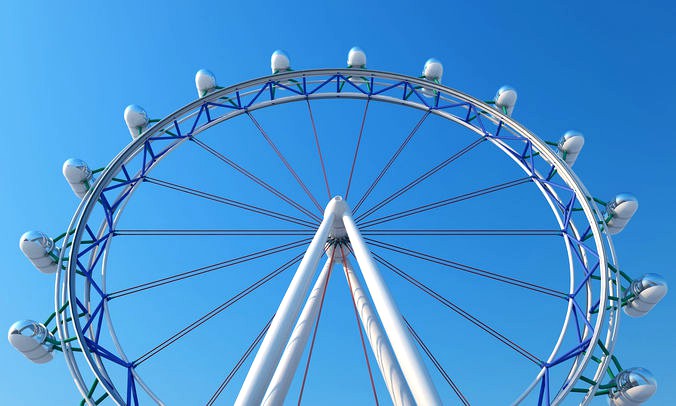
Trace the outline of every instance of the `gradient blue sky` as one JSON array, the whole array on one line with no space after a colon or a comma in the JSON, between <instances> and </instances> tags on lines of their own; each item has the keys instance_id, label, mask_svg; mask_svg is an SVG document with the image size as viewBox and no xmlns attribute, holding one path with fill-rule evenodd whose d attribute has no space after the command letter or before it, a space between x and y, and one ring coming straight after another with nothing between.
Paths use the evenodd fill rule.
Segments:
<instances>
[{"instance_id":1,"label":"gradient blue sky","mask_svg":"<svg viewBox=\"0 0 676 406\"><path fill-rule=\"evenodd\" d=\"M17 239L27 229L40 229L57 236L64 230L77 203L60 173L65 158L82 157L94 166L106 164L130 139L121 117L126 104L141 103L156 117L172 111L194 98L193 74L201 67L213 70L222 86L269 73L269 54L278 47L287 50L296 69L343 66L348 48L357 44L367 52L369 67L417 75L427 57L435 56L445 62L444 84L488 100L500 85L510 84L519 90L519 103L514 117L543 138L555 139L572 127L585 133L588 143L575 169L591 192L604 199L620 192L633 192L639 199L641 207L625 232L614 239L622 268L632 275L657 271L671 281L673 273L672 249L676 236L672 209L676 204L674 181L676 138L671 120L676 114L674 63L676 7L670 2L450 2L424 3L383 1L365 5L361 2L202 2L198 4L118 1L103 5L24 2L4 2L0 10L0 106L4 147L0 152L0 239L4 275L0 301L0 327L25 318L43 319L53 310L53 280L34 271L18 249ZM617 353L624 366L644 366L656 374L660 387L651 405L668 405L676 398L673 343L676 303L672 293L645 319L622 318ZM6 344L0 346L0 394L7 405L71 404L80 401L64 362L58 358L47 366L32 365Z\"/></svg>"}]
</instances>

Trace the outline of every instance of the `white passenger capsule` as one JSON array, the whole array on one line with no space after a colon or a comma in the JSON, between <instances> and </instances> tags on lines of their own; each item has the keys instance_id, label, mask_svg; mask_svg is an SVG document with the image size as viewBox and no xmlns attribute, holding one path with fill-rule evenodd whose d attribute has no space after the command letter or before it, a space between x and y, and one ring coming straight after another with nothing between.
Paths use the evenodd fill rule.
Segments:
<instances>
[{"instance_id":1,"label":"white passenger capsule","mask_svg":"<svg viewBox=\"0 0 676 406\"><path fill-rule=\"evenodd\" d=\"M44 233L36 231L28 231L21 236L19 245L22 252L39 271L47 274L51 274L57 272L57 259L59 255L59 251L56 247L54 241Z\"/></svg>"},{"instance_id":2,"label":"white passenger capsule","mask_svg":"<svg viewBox=\"0 0 676 406\"><path fill-rule=\"evenodd\" d=\"M134 139L138 138L148 126L149 122L148 116L146 112L141 106L135 105L130 105L125 108L124 113L124 119L132 137Z\"/></svg>"},{"instance_id":3,"label":"white passenger capsule","mask_svg":"<svg viewBox=\"0 0 676 406\"><path fill-rule=\"evenodd\" d=\"M284 72L290 70L290 62L288 56L281 50L277 50L272 53L271 58L271 69L273 74Z\"/></svg>"},{"instance_id":4,"label":"white passenger capsule","mask_svg":"<svg viewBox=\"0 0 676 406\"><path fill-rule=\"evenodd\" d=\"M633 195L627 194L619 194L606 206L607 214L610 219L606 222L607 228L607 232L612 235L618 234L623 230L638 208L638 201Z\"/></svg>"},{"instance_id":5,"label":"white passenger capsule","mask_svg":"<svg viewBox=\"0 0 676 406\"><path fill-rule=\"evenodd\" d=\"M643 368L630 368L619 373L614 380L617 387L610 390L609 397L609 406L637 406L642 404L655 394L657 387L657 383L651 372Z\"/></svg>"},{"instance_id":6,"label":"white passenger capsule","mask_svg":"<svg viewBox=\"0 0 676 406\"><path fill-rule=\"evenodd\" d=\"M361 48L357 47L352 47L348 53L347 64L348 68L358 68L362 69L366 68L366 57L365 53Z\"/></svg>"},{"instance_id":7,"label":"white passenger capsule","mask_svg":"<svg viewBox=\"0 0 676 406\"><path fill-rule=\"evenodd\" d=\"M213 73L205 69L201 69L196 72L195 78L195 82L198 94L200 98L205 96L215 90L217 85L216 83L216 79Z\"/></svg>"},{"instance_id":8,"label":"white passenger capsule","mask_svg":"<svg viewBox=\"0 0 676 406\"><path fill-rule=\"evenodd\" d=\"M88 165L83 160L72 158L65 161L62 168L63 174L76 196L82 199L90 188L93 183L93 179L92 172Z\"/></svg>"},{"instance_id":9,"label":"white passenger capsule","mask_svg":"<svg viewBox=\"0 0 676 406\"><path fill-rule=\"evenodd\" d=\"M443 74L443 67L442 63L438 60L434 58L429 58L426 62L423 68L422 75L425 79L437 83L441 83L442 78ZM423 87L422 92L425 96L432 97L436 95L436 91L433 89Z\"/></svg>"},{"instance_id":10,"label":"white passenger capsule","mask_svg":"<svg viewBox=\"0 0 676 406\"><path fill-rule=\"evenodd\" d=\"M511 116L514 109L517 98L517 92L512 88L508 86L502 86L497 92L495 98L494 97L495 106L502 112L506 111L507 116Z\"/></svg>"},{"instance_id":11,"label":"white passenger capsule","mask_svg":"<svg viewBox=\"0 0 676 406\"><path fill-rule=\"evenodd\" d=\"M18 321L11 326L8 333L8 339L11 345L20 352L27 358L35 363L42 364L50 361L54 358L52 352L54 348L53 344L47 341L49 339L54 340L54 336L51 333L43 324L30 320Z\"/></svg>"},{"instance_id":12,"label":"white passenger capsule","mask_svg":"<svg viewBox=\"0 0 676 406\"><path fill-rule=\"evenodd\" d=\"M567 131L559 141L558 146L557 146L559 155L568 165L572 167L576 161L584 145L585 140L583 135L581 133L574 131Z\"/></svg>"},{"instance_id":13,"label":"white passenger capsule","mask_svg":"<svg viewBox=\"0 0 676 406\"><path fill-rule=\"evenodd\" d=\"M426 80L441 82L442 77L443 73L443 67L442 63L438 60L434 58L429 58L426 62L423 68L422 75Z\"/></svg>"},{"instance_id":14,"label":"white passenger capsule","mask_svg":"<svg viewBox=\"0 0 676 406\"><path fill-rule=\"evenodd\" d=\"M626 314L632 317L641 317L648 313L655 305L661 301L668 291L668 286L666 282L660 275L652 273L648 273L637 279L632 282L626 292L625 297L627 302L623 309Z\"/></svg>"}]
</instances>

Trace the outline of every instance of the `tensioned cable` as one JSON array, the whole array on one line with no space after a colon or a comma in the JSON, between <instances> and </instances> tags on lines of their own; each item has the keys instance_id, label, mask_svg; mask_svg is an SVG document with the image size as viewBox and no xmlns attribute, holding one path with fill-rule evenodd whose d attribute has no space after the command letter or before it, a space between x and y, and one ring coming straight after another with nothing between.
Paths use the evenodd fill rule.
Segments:
<instances>
[{"instance_id":1,"label":"tensioned cable","mask_svg":"<svg viewBox=\"0 0 676 406\"><path fill-rule=\"evenodd\" d=\"M345 253L342 245L340 246L342 263L348 286L350 293L355 315L355 317L365 359L369 376L371 386L376 406L379 406L379 402L376 389L371 366L368 355L363 333L356 301L354 296L352 284L348 272Z\"/></svg>"},{"instance_id":2,"label":"tensioned cable","mask_svg":"<svg viewBox=\"0 0 676 406\"><path fill-rule=\"evenodd\" d=\"M480 137L436 166L424 173L408 184L392 194L382 201L375 205L355 219L356 223L360 221L372 214L389 203L425 180L450 164L472 150L487 139L483 137Z\"/></svg>"},{"instance_id":3,"label":"tensioned cable","mask_svg":"<svg viewBox=\"0 0 676 406\"><path fill-rule=\"evenodd\" d=\"M311 123L317 148L321 166L323 174L329 200L332 198L326 169L321 149L317 130L312 109L309 101L306 97L306 101L310 118Z\"/></svg>"},{"instance_id":4,"label":"tensioned cable","mask_svg":"<svg viewBox=\"0 0 676 406\"><path fill-rule=\"evenodd\" d=\"M430 114L431 110L425 111L425 113L413 128L407 136L382 170L353 208L353 213L356 213L357 211L368 197L373 190L401 153L411 139L419 129L423 123Z\"/></svg>"},{"instance_id":5,"label":"tensioned cable","mask_svg":"<svg viewBox=\"0 0 676 406\"><path fill-rule=\"evenodd\" d=\"M323 289L316 321L307 359L299 395L298 402L298 406L300 406L302 399L312 356L318 330L319 323L321 318L326 293L332 272L334 261L335 249L331 254L329 262L329 268L326 282Z\"/></svg>"},{"instance_id":6,"label":"tensioned cable","mask_svg":"<svg viewBox=\"0 0 676 406\"><path fill-rule=\"evenodd\" d=\"M299 262L304 255L304 252L299 254L278 268L266 275L220 305L216 307L192 323L153 348L149 351L142 355L132 363L135 367L139 365L155 355L206 322L268 282L288 269L292 267L295 263Z\"/></svg>"},{"instance_id":7,"label":"tensioned cable","mask_svg":"<svg viewBox=\"0 0 676 406\"><path fill-rule=\"evenodd\" d=\"M564 231L552 229L550 230L544 229L370 229L361 231L361 235L382 236L561 236Z\"/></svg>"},{"instance_id":8,"label":"tensioned cable","mask_svg":"<svg viewBox=\"0 0 676 406\"><path fill-rule=\"evenodd\" d=\"M264 337L268 330L274 317L274 314L253 341L232 369L206 404L206 406L212 406L224 390L256 347Z\"/></svg>"},{"instance_id":9,"label":"tensioned cable","mask_svg":"<svg viewBox=\"0 0 676 406\"><path fill-rule=\"evenodd\" d=\"M313 230L298 230L276 229L117 229L112 234L116 236L309 236L316 234Z\"/></svg>"},{"instance_id":10,"label":"tensioned cable","mask_svg":"<svg viewBox=\"0 0 676 406\"><path fill-rule=\"evenodd\" d=\"M539 366L543 363L540 359L499 332L483 322L446 298L391 263L376 253L372 252L374 259L404 279L459 315L478 327L532 362Z\"/></svg>"},{"instance_id":11,"label":"tensioned cable","mask_svg":"<svg viewBox=\"0 0 676 406\"><path fill-rule=\"evenodd\" d=\"M349 193L356 163L361 142L367 114L368 109L371 99L368 99L366 102L361 123L354 154L352 163L347 184L347 186L344 199L347 200Z\"/></svg>"},{"instance_id":12,"label":"tensioned cable","mask_svg":"<svg viewBox=\"0 0 676 406\"><path fill-rule=\"evenodd\" d=\"M446 381L449 384L464 406L469 406L470 404L467 399L462 393L457 385L453 381L440 363L429 349L422 339L415 330L405 317L402 317L407 326L410 333L426 354Z\"/></svg>"},{"instance_id":13,"label":"tensioned cable","mask_svg":"<svg viewBox=\"0 0 676 406\"><path fill-rule=\"evenodd\" d=\"M281 192L264 181L251 173L233 161L209 146L202 141L196 138L190 138L190 140L211 154L242 174L278 197L288 204L300 211L317 222L321 222L321 219L315 214Z\"/></svg>"},{"instance_id":14,"label":"tensioned cable","mask_svg":"<svg viewBox=\"0 0 676 406\"><path fill-rule=\"evenodd\" d=\"M255 118L251 112L247 111L247 114L251 120L258 129L273 150L298 183L320 212L321 214L323 211L323 209L317 200L310 191L300 177L293 168L272 140L264 130L260 124Z\"/></svg>"},{"instance_id":15,"label":"tensioned cable","mask_svg":"<svg viewBox=\"0 0 676 406\"><path fill-rule=\"evenodd\" d=\"M316 228L319 224L302 219L256 206L220 196L201 191L196 189L170 182L149 177L144 177L144 181L152 184L181 192L228 205L268 216L281 220L308 227Z\"/></svg>"},{"instance_id":16,"label":"tensioned cable","mask_svg":"<svg viewBox=\"0 0 676 406\"><path fill-rule=\"evenodd\" d=\"M491 193L506 189L530 182L531 177L526 177L495 185L434 202L426 204L399 212L388 215L367 221L358 223L361 228L369 227L391 221L406 217L442 207L452 204L468 200Z\"/></svg>"},{"instance_id":17,"label":"tensioned cable","mask_svg":"<svg viewBox=\"0 0 676 406\"><path fill-rule=\"evenodd\" d=\"M490 279L511 285L516 286L547 295L563 299L568 301L568 295L563 292L525 281L464 264L406 248L366 237L364 239L374 246L380 248L395 252L443 266Z\"/></svg>"},{"instance_id":18,"label":"tensioned cable","mask_svg":"<svg viewBox=\"0 0 676 406\"><path fill-rule=\"evenodd\" d=\"M113 299L175 282L239 264L292 249L304 246L312 240L308 238L284 244L235 258L209 265L200 267L195 269L141 284L110 293L107 297L109 301Z\"/></svg>"}]
</instances>

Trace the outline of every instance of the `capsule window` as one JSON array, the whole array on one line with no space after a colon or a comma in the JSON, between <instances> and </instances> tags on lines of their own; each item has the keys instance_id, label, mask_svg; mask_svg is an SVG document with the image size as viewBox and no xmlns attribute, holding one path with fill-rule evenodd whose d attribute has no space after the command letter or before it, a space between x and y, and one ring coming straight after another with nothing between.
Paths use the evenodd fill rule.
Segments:
<instances>
[{"instance_id":1,"label":"capsule window","mask_svg":"<svg viewBox=\"0 0 676 406\"><path fill-rule=\"evenodd\" d=\"M22 336L31 337L35 337L38 333L36 326L35 326L31 324L26 326L19 330L19 332Z\"/></svg>"}]
</instances>

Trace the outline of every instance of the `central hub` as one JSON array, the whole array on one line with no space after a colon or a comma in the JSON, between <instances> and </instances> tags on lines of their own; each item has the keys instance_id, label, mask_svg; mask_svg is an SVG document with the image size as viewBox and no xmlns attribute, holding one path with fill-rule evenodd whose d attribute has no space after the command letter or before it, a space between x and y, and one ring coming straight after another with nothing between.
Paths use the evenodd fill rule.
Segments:
<instances>
[{"instance_id":1,"label":"central hub","mask_svg":"<svg viewBox=\"0 0 676 406\"><path fill-rule=\"evenodd\" d=\"M333 245L345 243L348 241L347 233L343 221L343 214L351 212L345 200L340 196L336 196L330 200L325 211L325 217L330 213L334 214L333 224L329 234L328 243L329 245Z\"/></svg>"}]
</instances>

